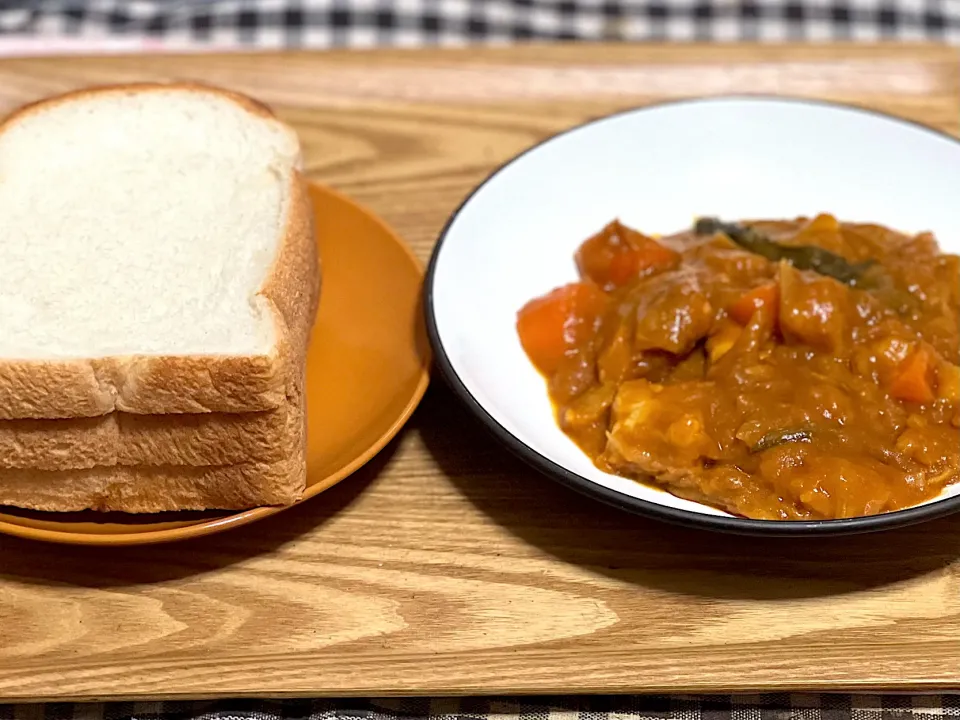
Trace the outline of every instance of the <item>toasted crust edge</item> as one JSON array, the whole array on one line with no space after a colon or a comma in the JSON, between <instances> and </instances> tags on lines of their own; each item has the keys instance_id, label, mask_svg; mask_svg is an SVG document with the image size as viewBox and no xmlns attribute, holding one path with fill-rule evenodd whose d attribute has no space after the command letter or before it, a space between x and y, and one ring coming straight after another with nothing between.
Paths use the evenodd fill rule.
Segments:
<instances>
[{"instance_id":1,"label":"toasted crust edge","mask_svg":"<svg viewBox=\"0 0 960 720\"><path fill-rule=\"evenodd\" d=\"M272 353L262 356L141 356L56 360L0 360L0 420L96 417L117 411L139 414L242 413L276 409L301 386L306 360L306 349L319 294L320 268L313 228L313 210L302 174L294 171L286 227L276 257L258 294L271 303L278 345ZM138 83L85 88L23 106L0 123L0 131L38 108L96 93L182 90L219 93L260 117L281 123L265 105L232 91L196 83Z\"/></svg>"}]
</instances>

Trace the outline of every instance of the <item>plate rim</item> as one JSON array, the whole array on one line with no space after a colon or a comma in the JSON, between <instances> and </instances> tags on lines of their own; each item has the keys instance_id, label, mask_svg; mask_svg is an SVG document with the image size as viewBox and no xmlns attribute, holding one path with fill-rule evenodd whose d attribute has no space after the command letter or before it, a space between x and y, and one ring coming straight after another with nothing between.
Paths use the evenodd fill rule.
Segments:
<instances>
[{"instance_id":1,"label":"plate rim","mask_svg":"<svg viewBox=\"0 0 960 720\"><path fill-rule=\"evenodd\" d=\"M424 347L418 381L402 410L379 438L335 473L326 476L321 482L308 486L300 499L291 505L281 506L264 506L235 511L223 511L230 514L194 524L163 530L152 530L139 533L131 532L104 533L72 532L20 525L0 520L0 534L30 540L61 545L106 546L156 545L206 536L243 526L298 506L322 493L347 478L368 463L388 445L406 424L421 402L430 384L430 371L433 363L432 346ZM321 192L353 207L373 221L403 252L421 279L420 299L421 313L425 302L422 281L425 276L424 264L405 241L377 214L361 203L328 185L306 178L309 193Z\"/></svg>"},{"instance_id":2,"label":"plate rim","mask_svg":"<svg viewBox=\"0 0 960 720\"><path fill-rule=\"evenodd\" d=\"M960 149L960 138L920 122L861 105L789 95L739 93L667 100L628 108L590 119L542 139L499 165L474 187L449 216L438 236L426 270L423 305L427 332L434 355L434 362L447 385L465 406L496 439L521 460L540 472L570 489L614 507L644 517L694 529L717 531L739 535L793 537L816 537L860 534L904 527L941 518L960 511L960 494L913 507L877 515L838 519L807 521L766 520L711 515L664 505L625 494L603 486L557 463L534 449L501 425L471 393L457 372L444 347L436 320L434 289L437 267L442 249L455 222L474 197L506 169L532 152L559 138L612 119L676 106L705 104L721 101L740 101L813 106L834 111L865 115L921 131L954 144Z\"/></svg>"}]
</instances>

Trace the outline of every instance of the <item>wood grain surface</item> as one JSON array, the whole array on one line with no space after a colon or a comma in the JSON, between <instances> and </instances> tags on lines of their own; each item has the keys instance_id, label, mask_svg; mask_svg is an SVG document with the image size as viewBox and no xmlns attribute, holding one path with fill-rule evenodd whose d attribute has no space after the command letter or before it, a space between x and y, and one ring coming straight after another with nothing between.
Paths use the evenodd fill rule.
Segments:
<instances>
[{"instance_id":1,"label":"wood grain surface","mask_svg":"<svg viewBox=\"0 0 960 720\"><path fill-rule=\"evenodd\" d=\"M168 546L116 550L56 547L0 538L0 699L80 699L239 696L678 691L741 691L765 689L930 690L960 687L960 517L876 536L806 541L727 537L673 528L605 508L534 474L495 445L437 381L407 430L365 470L312 502L266 521L215 537ZM617 109L670 98L728 92L771 92L839 99L885 110L956 133L960 114L960 56L945 47L555 47L481 51L0 61L1 109L76 86L148 78L188 78L220 83L259 96L297 127L306 146L309 174L362 200L395 226L425 260L445 218L473 185L503 160L553 132Z\"/></svg>"}]
</instances>

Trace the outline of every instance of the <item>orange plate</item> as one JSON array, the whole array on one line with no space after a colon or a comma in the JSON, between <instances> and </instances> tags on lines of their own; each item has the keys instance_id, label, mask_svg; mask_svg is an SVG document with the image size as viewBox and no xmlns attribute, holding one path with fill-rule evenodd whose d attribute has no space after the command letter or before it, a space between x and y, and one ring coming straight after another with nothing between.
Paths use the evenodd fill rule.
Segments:
<instances>
[{"instance_id":1,"label":"orange plate","mask_svg":"<svg viewBox=\"0 0 960 720\"><path fill-rule=\"evenodd\" d=\"M341 194L313 185L311 190L323 270L321 300L307 361L308 477L304 500L317 495L363 466L398 432L420 402L428 383L429 347L422 321L421 304L422 266L400 239L379 219ZM150 515L128 515L121 513L44 513L5 508L0 513L0 533L59 543L98 545L124 545L158 543L205 535L240 526L282 511L284 507L263 507L244 511L166 513Z\"/></svg>"}]
</instances>

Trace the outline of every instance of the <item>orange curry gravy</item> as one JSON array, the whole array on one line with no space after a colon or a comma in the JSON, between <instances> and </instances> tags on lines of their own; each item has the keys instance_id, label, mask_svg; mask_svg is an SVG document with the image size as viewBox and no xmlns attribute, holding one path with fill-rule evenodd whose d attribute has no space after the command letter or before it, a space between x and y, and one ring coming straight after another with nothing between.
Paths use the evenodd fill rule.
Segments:
<instances>
[{"instance_id":1,"label":"orange curry gravy","mask_svg":"<svg viewBox=\"0 0 960 720\"><path fill-rule=\"evenodd\" d=\"M820 247L863 270L859 281L843 281L798 262L749 250L721 230L691 231L656 241L615 221L584 243L575 256L582 280L530 301L518 314L517 330L528 357L546 377L560 427L606 472L657 483L675 495L719 507L737 515L761 519L824 519L870 515L915 505L940 493L944 486L960 479L960 348L960 257L940 253L933 235L908 236L874 225L841 223L827 214L808 220L742 223L778 246L801 249Z\"/></svg>"}]
</instances>

